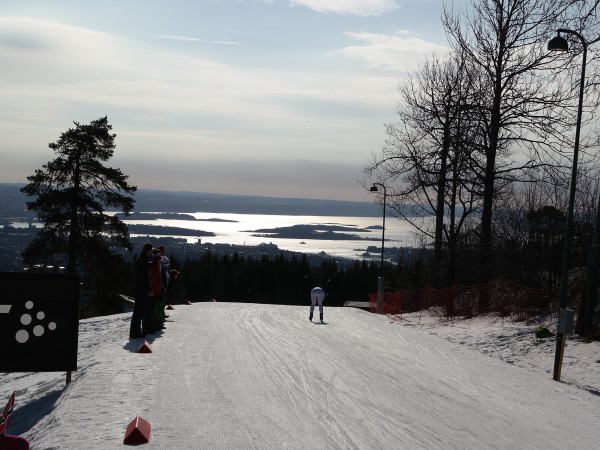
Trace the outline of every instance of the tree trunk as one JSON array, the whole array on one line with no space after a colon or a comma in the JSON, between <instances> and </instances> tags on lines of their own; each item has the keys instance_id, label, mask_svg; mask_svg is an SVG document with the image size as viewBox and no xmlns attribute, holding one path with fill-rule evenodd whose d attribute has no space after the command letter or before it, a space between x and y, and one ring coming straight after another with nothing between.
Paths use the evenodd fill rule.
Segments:
<instances>
[{"instance_id":1,"label":"tree trunk","mask_svg":"<svg viewBox=\"0 0 600 450\"><path fill-rule=\"evenodd\" d=\"M449 114L446 114L442 147L440 155L440 168L437 183L437 193L435 235L434 248L434 266L433 287L438 290L444 286L445 272L443 261L443 228L444 222L445 204L444 200L446 187L448 159L450 144L450 137Z\"/></svg>"},{"instance_id":2,"label":"tree trunk","mask_svg":"<svg viewBox=\"0 0 600 450\"><path fill-rule=\"evenodd\" d=\"M76 273L76 262L78 239L78 215L79 211L78 206L80 186L81 181L80 156L81 152L78 149L75 154L74 169L73 190L71 204L71 215L70 220L67 259L67 273Z\"/></svg>"}]
</instances>

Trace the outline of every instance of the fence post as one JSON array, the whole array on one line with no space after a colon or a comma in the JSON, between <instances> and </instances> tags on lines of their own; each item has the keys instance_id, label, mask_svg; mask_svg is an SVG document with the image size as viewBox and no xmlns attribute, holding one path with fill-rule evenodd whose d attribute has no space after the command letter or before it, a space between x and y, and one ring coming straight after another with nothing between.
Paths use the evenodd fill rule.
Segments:
<instances>
[{"instance_id":1,"label":"fence post","mask_svg":"<svg viewBox=\"0 0 600 450\"><path fill-rule=\"evenodd\" d=\"M376 312L378 314L383 314L384 312L384 277L380 277L379 276L378 281L377 303Z\"/></svg>"}]
</instances>

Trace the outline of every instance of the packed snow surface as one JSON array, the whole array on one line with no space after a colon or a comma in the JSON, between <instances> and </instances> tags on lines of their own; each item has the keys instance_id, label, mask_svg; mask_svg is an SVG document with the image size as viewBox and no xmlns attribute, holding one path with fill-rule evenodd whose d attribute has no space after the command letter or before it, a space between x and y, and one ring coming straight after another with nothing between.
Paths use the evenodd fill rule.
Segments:
<instances>
[{"instance_id":1,"label":"packed snow surface","mask_svg":"<svg viewBox=\"0 0 600 450\"><path fill-rule=\"evenodd\" d=\"M137 353L144 339L128 340L130 313L80 321L78 371L73 373L73 381L66 386L64 373L1 373L0 392L2 404L15 389L17 402L8 433L26 436L33 449L112 449L122 447L127 425L139 415L152 425L148 449L484 449L526 449L600 448L600 343L586 343L575 337L568 339L560 383L552 379L555 339L537 340L532 332L536 325L510 322L493 316L445 323L429 313L389 317L350 308L325 308L326 324L308 322L308 307L211 302L175 306L162 333L146 337L153 353Z\"/></svg>"}]
</instances>

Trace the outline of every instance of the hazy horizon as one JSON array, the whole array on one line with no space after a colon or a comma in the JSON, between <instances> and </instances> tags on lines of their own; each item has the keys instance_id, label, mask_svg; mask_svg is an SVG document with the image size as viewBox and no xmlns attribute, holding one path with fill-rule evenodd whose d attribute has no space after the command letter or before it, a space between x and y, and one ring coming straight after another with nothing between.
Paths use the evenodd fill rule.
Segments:
<instances>
[{"instance_id":1,"label":"hazy horizon","mask_svg":"<svg viewBox=\"0 0 600 450\"><path fill-rule=\"evenodd\" d=\"M370 204L377 204L375 197L368 198L365 200L343 200L331 198L294 197L271 195L257 195L242 193L228 193L208 191L196 191L181 189L151 188L136 186L137 190L134 196L138 193L148 193L153 192L169 194L196 195L206 195L211 196L261 198L277 200L290 200L307 201L326 202L347 203ZM26 185L28 181L20 182L8 182L0 181L0 185L13 185L21 187Z\"/></svg>"},{"instance_id":2,"label":"hazy horizon","mask_svg":"<svg viewBox=\"0 0 600 450\"><path fill-rule=\"evenodd\" d=\"M173 191L138 188L134 195L135 202L134 211L139 212L220 212L224 213L325 216L370 217L381 217L381 206L376 203L374 198L369 202L329 199L317 199L264 196L244 194L233 194L209 192ZM0 182L0 198L4 197L3 208L9 207L13 211L21 211L28 198L19 190L25 183L6 183Z\"/></svg>"}]
</instances>

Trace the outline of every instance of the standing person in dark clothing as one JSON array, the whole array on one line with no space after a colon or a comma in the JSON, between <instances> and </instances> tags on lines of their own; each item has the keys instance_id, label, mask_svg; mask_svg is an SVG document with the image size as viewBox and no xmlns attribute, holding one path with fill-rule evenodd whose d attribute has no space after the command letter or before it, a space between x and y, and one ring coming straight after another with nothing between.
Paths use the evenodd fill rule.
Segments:
<instances>
[{"instance_id":1,"label":"standing person in dark clothing","mask_svg":"<svg viewBox=\"0 0 600 450\"><path fill-rule=\"evenodd\" d=\"M134 271L135 280L134 281L134 295L135 300L133 312L131 320L130 331L130 338L142 338L146 336L142 331L142 322L145 316L146 310L148 306L148 298L152 290L150 279L150 273L149 269L153 246L149 243L145 243L140 254L135 262Z\"/></svg>"},{"instance_id":2,"label":"standing person in dark clothing","mask_svg":"<svg viewBox=\"0 0 600 450\"><path fill-rule=\"evenodd\" d=\"M175 269L171 269L169 281L166 293L167 301L170 305L171 304L183 303L182 299L183 295L181 281L179 281L180 276L180 272Z\"/></svg>"},{"instance_id":3,"label":"standing person in dark clothing","mask_svg":"<svg viewBox=\"0 0 600 450\"><path fill-rule=\"evenodd\" d=\"M166 295L170 276L169 271L170 263L169 259L166 255L166 251L164 246L158 246L157 248L160 253L160 291L158 297L156 297L153 320L155 330L165 329L164 325L166 317L165 310L167 300Z\"/></svg>"},{"instance_id":4,"label":"standing person in dark clothing","mask_svg":"<svg viewBox=\"0 0 600 450\"><path fill-rule=\"evenodd\" d=\"M161 264L160 266L161 255L160 250L154 249L151 253L151 260L149 268L151 291L147 300L147 306L145 310L144 318L142 322L143 326L143 330L145 334L152 334L162 328L162 322L160 325L156 323L155 319L157 305L158 307L161 294Z\"/></svg>"}]
</instances>

